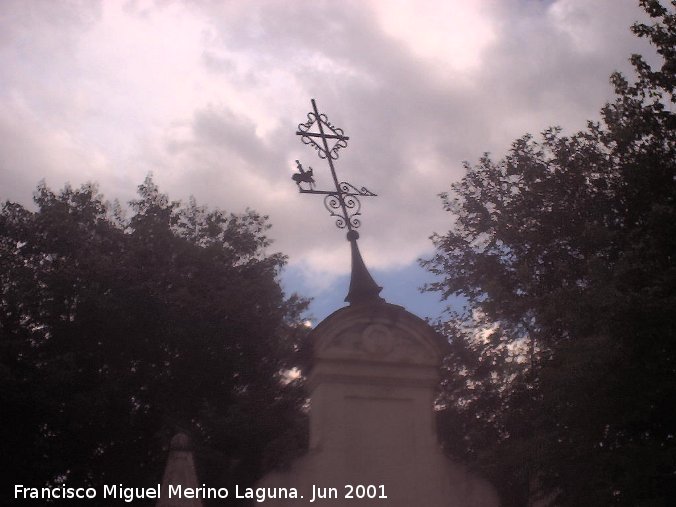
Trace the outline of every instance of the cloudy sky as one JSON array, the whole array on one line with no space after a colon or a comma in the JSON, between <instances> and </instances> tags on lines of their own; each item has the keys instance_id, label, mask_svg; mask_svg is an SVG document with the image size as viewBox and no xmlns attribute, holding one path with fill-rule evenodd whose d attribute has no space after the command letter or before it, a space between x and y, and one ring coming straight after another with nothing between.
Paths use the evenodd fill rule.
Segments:
<instances>
[{"instance_id":1,"label":"cloudy sky","mask_svg":"<svg viewBox=\"0 0 676 507\"><path fill-rule=\"evenodd\" d=\"M628 26L644 17L635 0L373 0L103 1L1 0L0 9L0 198L29 204L37 182L44 178L53 189L95 181L108 199L130 200L148 172L171 198L185 200L192 194L199 203L235 212L250 207L270 216L275 249L290 256L283 281L287 288L316 299L311 312L319 319L339 307L346 292L350 248L317 196L299 195L292 179L296 159L313 168L319 188L331 184L326 165L294 135L298 124L305 121L312 97L334 125L343 128L350 141L337 163L339 178L375 191L380 197L362 199L361 250L386 298L425 317L437 317L442 306L435 295L418 295L417 289L427 277L415 260L431 254L430 234L447 230L452 218L442 210L438 195L462 175L462 160L476 161L486 151L499 158L520 135L560 124L568 134L582 128L613 95L607 78L614 69L632 75L627 60L631 53L652 54L648 45L631 34Z\"/></svg>"}]
</instances>

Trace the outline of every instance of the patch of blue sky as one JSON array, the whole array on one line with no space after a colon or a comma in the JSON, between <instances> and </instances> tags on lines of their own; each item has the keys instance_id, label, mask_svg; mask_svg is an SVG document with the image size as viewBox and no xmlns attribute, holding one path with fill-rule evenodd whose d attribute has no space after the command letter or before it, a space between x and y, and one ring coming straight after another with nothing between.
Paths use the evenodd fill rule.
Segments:
<instances>
[{"instance_id":1,"label":"patch of blue sky","mask_svg":"<svg viewBox=\"0 0 676 507\"><path fill-rule=\"evenodd\" d=\"M387 302L403 306L410 312L422 318L434 321L440 318L447 307L459 310L463 307L464 301L463 297L453 297L446 301L442 301L438 292L421 292L420 288L426 284L435 281L433 276L414 262L401 268L385 270L370 270L375 281L383 288L381 295ZM315 325L335 311L347 305L344 299L348 291L350 276L347 274L337 277L330 286L322 290L312 287L302 267L297 265L287 267L282 276L282 285L288 294L295 292L312 300L307 314L309 319Z\"/></svg>"}]
</instances>

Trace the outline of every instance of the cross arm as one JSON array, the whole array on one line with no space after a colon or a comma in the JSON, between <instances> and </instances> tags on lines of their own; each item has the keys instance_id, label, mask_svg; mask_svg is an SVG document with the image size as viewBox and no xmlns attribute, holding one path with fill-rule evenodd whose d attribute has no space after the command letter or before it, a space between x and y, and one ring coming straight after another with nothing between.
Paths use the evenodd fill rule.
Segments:
<instances>
[{"instance_id":1,"label":"cross arm","mask_svg":"<svg viewBox=\"0 0 676 507\"><path fill-rule=\"evenodd\" d=\"M348 136L344 136L332 134L328 134L312 133L297 131L296 134L301 136L308 137L316 137L330 139L335 139L344 140L346 141L350 139Z\"/></svg>"}]
</instances>

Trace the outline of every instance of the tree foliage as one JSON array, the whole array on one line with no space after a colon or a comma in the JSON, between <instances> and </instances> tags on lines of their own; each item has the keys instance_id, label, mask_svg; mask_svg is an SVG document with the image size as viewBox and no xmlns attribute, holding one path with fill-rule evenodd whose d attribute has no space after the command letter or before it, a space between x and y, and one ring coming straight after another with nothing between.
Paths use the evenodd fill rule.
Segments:
<instances>
[{"instance_id":1,"label":"tree foliage","mask_svg":"<svg viewBox=\"0 0 676 507\"><path fill-rule=\"evenodd\" d=\"M610 77L617 97L600 111L602 120L568 137L558 128L547 129L539 140L527 135L515 141L506 157L496 162L486 154L476 165L466 164L466 176L442 196L444 207L456 219L448 233L433 237L437 253L424 263L439 279L429 287L447 297L458 293L468 300L466 312L454 316L440 328L451 337L454 352L448 359L448 374L442 391L440 423L449 449L466 457L491 477L501 490L505 505L525 505L537 496L544 504L572 506L663 506L676 496L676 336L674 326L676 302L676 209L676 138L673 108L676 64L676 1L668 8L653 0L640 2L653 21L650 25L636 23L631 29L639 36L648 38L661 57L661 66L653 69L639 54L630 58L637 76L632 83L617 72Z\"/></svg>"},{"instance_id":2,"label":"tree foliage","mask_svg":"<svg viewBox=\"0 0 676 507\"><path fill-rule=\"evenodd\" d=\"M302 422L303 395L297 384L282 382L283 371L291 367L302 333L299 319L305 303L297 297L285 298L277 279L286 257L268 253L267 218L252 211L237 215L170 201L149 178L139 187L139 198L131 202L131 218L124 218L118 206L107 205L92 184L78 189L67 187L57 195L41 183L35 194L36 212L7 201L0 216L0 365L3 446L4 484L40 485L64 481L79 485L124 484L143 486L160 480L169 440L177 430L189 431L196 443L202 481L246 484L297 444L287 432ZM274 457L265 452L269 445L277 449Z\"/></svg>"}]
</instances>

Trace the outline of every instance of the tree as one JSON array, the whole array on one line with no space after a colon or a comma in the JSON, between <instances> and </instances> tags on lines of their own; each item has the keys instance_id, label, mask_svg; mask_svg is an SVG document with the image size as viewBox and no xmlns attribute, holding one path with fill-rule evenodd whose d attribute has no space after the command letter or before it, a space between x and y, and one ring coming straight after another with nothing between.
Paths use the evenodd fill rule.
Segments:
<instances>
[{"instance_id":1,"label":"tree","mask_svg":"<svg viewBox=\"0 0 676 507\"><path fill-rule=\"evenodd\" d=\"M91 184L76 190L67 187L57 195L41 183L35 195L37 211L32 212L15 203L4 203L0 217L0 356L2 431L7 445L3 454L5 484L43 485L47 483L148 485L157 483L165 464L167 443L177 430L189 431L196 443L201 479L227 486L232 483L249 484L277 458L266 451L268 445L293 453L293 445L279 446L302 420L303 395L297 382L285 383L283 373L294 365L294 355L303 333L299 317L306 303L296 296L285 298L277 278L286 258L280 254L267 254L267 218L250 210L237 216L199 206L193 200L187 205L170 201L148 177L139 188L139 198L131 203L131 219L124 219L118 207L107 205Z\"/></svg>"},{"instance_id":2,"label":"tree","mask_svg":"<svg viewBox=\"0 0 676 507\"><path fill-rule=\"evenodd\" d=\"M676 128L673 111L676 62L676 13L656 1L645 0L640 3L655 22L651 25L636 23L631 29L639 36L649 38L662 58L660 69L651 68L639 54L630 58L637 75L633 84L617 72L611 76L617 98L602 109L602 121L568 137L558 128L547 129L538 141L528 134L515 142L506 158L495 162L486 153L475 166L466 165L466 176L442 196L445 209L454 214L455 222L447 234L433 236L437 254L422 263L440 278L428 288L448 296L461 293L468 301L466 310L439 327L450 336L454 352L448 359L448 374L442 390L440 421L448 448L471 461L496 481L506 505L525 505L536 496L552 505L665 505L676 496L676 331L674 327L676 230Z\"/></svg>"}]
</instances>

